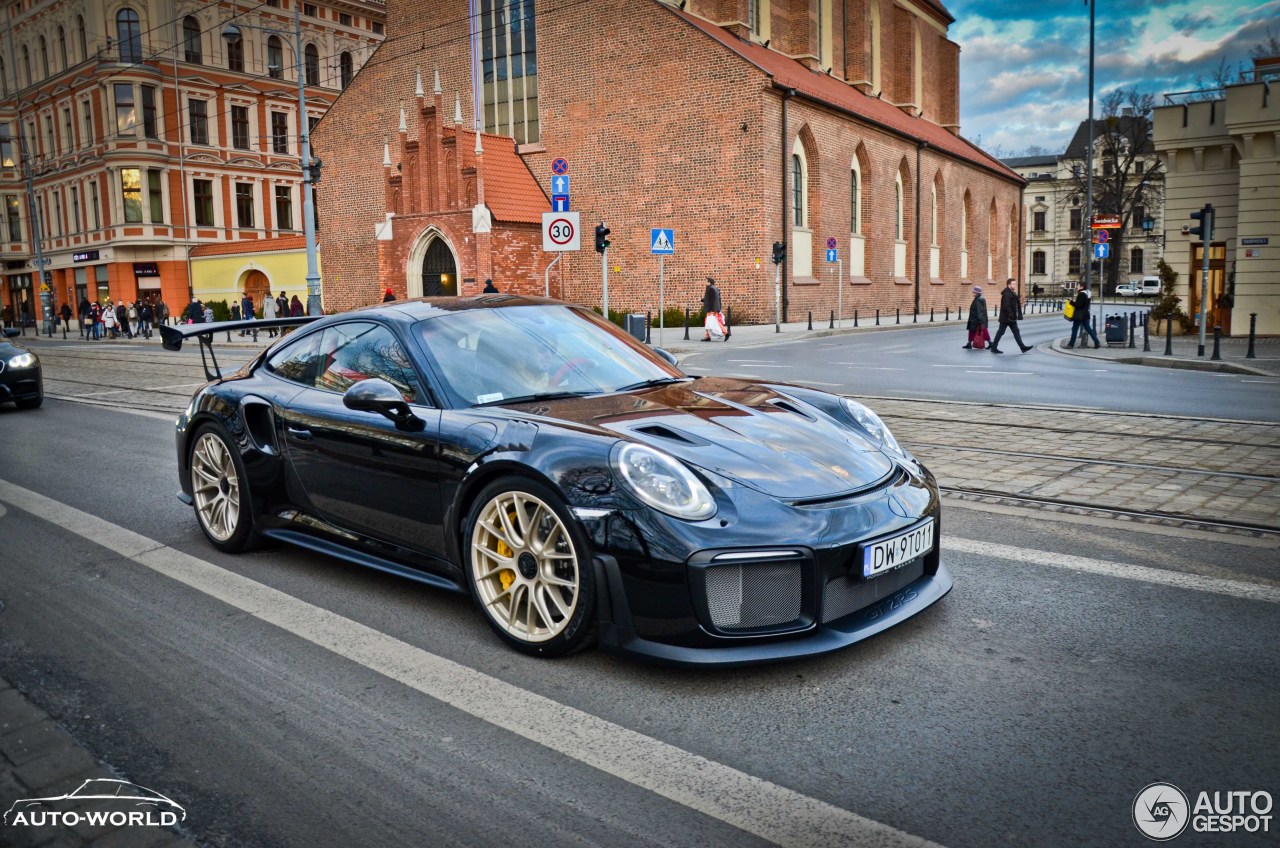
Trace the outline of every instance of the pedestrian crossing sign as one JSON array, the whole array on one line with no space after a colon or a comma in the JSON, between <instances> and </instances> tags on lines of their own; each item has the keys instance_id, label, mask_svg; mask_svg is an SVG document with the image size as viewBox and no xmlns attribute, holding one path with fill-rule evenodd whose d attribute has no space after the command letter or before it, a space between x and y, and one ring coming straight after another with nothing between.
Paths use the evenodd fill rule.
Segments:
<instances>
[{"instance_id":1,"label":"pedestrian crossing sign","mask_svg":"<svg viewBox=\"0 0 1280 848\"><path fill-rule=\"evenodd\" d=\"M674 229L665 229L655 228L651 230L651 253L657 255L674 255Z\"/></svg>"}]
</instances>

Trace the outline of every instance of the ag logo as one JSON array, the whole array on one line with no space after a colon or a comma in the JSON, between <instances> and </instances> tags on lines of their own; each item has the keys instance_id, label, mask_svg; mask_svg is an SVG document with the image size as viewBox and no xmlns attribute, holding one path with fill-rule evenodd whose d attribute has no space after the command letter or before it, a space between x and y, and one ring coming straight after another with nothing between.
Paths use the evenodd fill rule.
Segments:
<instances>
[{"instance_id":1,"label":"ag logo","mask_svg":"<svg viewBox=\"0 0 1280 848\"><path fill-rule=\"evenodd\" d=\"M1186 795L1173 784L1159 782L1148 785L1136 796L1133 806L1133 821L1142 834L1155 841L1168 841L1180 835L1186 827L1189 820L1189 805Z\"/></svg>"}]
</instances>

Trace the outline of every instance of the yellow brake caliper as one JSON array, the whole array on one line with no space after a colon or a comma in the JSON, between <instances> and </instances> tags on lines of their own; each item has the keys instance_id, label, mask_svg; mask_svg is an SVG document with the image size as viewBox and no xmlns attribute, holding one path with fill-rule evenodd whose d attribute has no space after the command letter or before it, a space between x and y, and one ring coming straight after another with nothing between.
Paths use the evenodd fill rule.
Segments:
<instances>
[{"instance_id":1,"label":"yellow brake caliper","mask_svg":"<svg viewBox=\"0 0 1280 848\"><path fill-rule=\"evenodd\" d=\"M497 574L505 592L515 581L515 572L509 569L503 569ZM497 539L497 552L499 556L510 558L514 552L502 539ZM514 522L516 517L514 512L509 512L510 521Z\"/></svg>"}]
</instances>

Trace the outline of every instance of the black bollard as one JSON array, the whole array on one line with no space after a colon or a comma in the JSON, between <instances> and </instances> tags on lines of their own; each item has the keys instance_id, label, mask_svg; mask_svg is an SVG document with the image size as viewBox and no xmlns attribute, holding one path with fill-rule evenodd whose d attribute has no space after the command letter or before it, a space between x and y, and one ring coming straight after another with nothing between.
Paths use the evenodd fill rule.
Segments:
<instances>
[{"instance_id":1,"label":"black bollard","mask_svg":"<svg viewBox=\"0 0 1280 848\"><path fill-rule=\"evenodd\" d=\"M1143 352L1151 352L1150 339L1149 337L1150 333L1150 312L1149 310L1143 314L1144 345Z\"/></svg>"},{"instance_id":2,"label":"black bollard","mask_svg":"<svg viewBox=\"0 0 1280 848\"><path fill-rule=\"evenodd\" d=\"M1164 354L1166 356L1172 356L1172 316L1166 317L1166 342Z\"/></svg>"},{"instance_id":3,"label":"black bollard","mask_svg":"<svg viewBox=\"0 0 1280 848\"><path fill-rule=\"evenodd\" d=\"M858 327L858 323L859 319L858 310L856 307L853 321L853 325L855 329Z\"/></svg>"},{"instance_id":4,"label":"black bollard","mask_svg":"<svg viewBox=\"0 0 1280 848\"><path fill-rule=\"evenodd\" d=\"M651 343L652 310L646 312L646 333L645 342L650 345Z\"/></svg>"},{"instance_id":5,"label":"black bollard","mask_svg":"<svg viewBox=\"0 0 1280 848\"><path fill-rule=\"evenodd\" d=\"M690 340L689 330L690 310L686 307L684 318L684 333L683 340Z\"/></svg>"},{"instance_id":6,"label":"black bollard","mask_svg":"<svg viewBox=\"0 0 1280 848\"><path fill-rule=\"evenodd\" d=\"M900 324L900 307L895 309L895 324Z\"/></svg>"},{"instance_id":7,"label":"black bollard","mask_svg":"<svg viewBox=\"0 0 1280 848\"><path fill-rule=\"evenodd\" d=\"M231 343L231 338L229 330L227 332L227 343Z\"/></svg>"},{"instance_id":8,"label":"black bollard","mask_svg":"<svg viewBox=\"0 0 1280 848\"><path fill-rule=\"evenodd\" d=\"M880 326L880 311L878 307L875 311L875 326Z\"/></svg>"},{"instance_id":9,"label":"black bollard","mask_svg":"<svg viewBox=\"0 0 1280 848\"><path fill-rule=\"evenodd\" d=\"M1256 323L1257 313L1250 313L1250 326L1248 346L1246 358L1251 359L1255 358L1255 343Z\"/></svg>"},{"instance_id":10,"label":"black bollard","mask_svg":"<svg viewBox=\"0 0 1280 848\"><path fill-rule=\"evenodd\" d=\"M1129 317L1129 342L1128 346L1131 350L1136 347L1135 341L1136 327L1136 313L1131 313Z\"/></svg>"},{"instance_id":11,"label":"black bollard","mask_svg":"<svg viewBox=\"0 0 1280 848\"><path fill-rule=\"evenodd\" d=\"M934 309L935 308L931 307L930 314L930 322L931 324L934 320Z\"/></svg>"},{"instance_id":12,"label":"black bollard","mask_svg":"<svg viewBox=\"0 0 1280 848\"><path fill-rule=\"evenodd\" d=\"M726 316L725 335L726 342L731 335L732 321L732 307L730 306L725 309Z\"/></svg>"},{"instance_id":13,"label":"black bollard","mask_svg":"<svg viewBox=\"0 0 1280 848\"><path fill-rule=\"evenodd\" d=\"M1221 326L1215 326L1214 331L1213 351L1211 359L1218 362L1221 358L1220 351Z\"/></svg>"},{"instance_id":14,"label":"black bollard","mask_svg":"<svg viewBox=\"0 0 1280 848\"><path fill-rule=\"evenodd\" d=\"M944 319L945 321L949 321L950 320L949 313L949 307L948 305L945 309L945 315Z\"/></svg>"}]
</instances>

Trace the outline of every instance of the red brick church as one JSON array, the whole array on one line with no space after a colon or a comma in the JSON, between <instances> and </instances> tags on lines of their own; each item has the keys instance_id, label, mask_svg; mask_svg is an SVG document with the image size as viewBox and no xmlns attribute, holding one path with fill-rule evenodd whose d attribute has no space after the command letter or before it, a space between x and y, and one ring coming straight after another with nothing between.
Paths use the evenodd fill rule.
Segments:
<instances>
[{"instance_id":1,"label":"red brick church","mask_svg":"<svg viewBox=\"0 0 1280 848\"><path fill-rule=\"evenodd\" d=\"M667 305L696 307L707 275L716 277L738 320L772 321L774 309L773 241L787 242L780 291L789 319L836 307L838 278L846 309L941 309L967 303L972 284L990 285L1019 273L1021 178L958 135L959 46L946 37L953 18L937 0L907 5L885 0L688 0L679 6L651 0L549 5L517 0L498 7L490 0L388 0L386 40L319 124L312 138L327 163L317 205L324 237L325 306L340 309L377 301L386 287L400 296L477 294L490 277L502 292L542 293L553 254L542 252L541 215L550 208L551 162L560 157L569 162L571 208L582 215L582 251L566 254L549 275L552 295L592 306L601 302L601 260L592 249L591 229L602 220L611 228L610 307L640 311L657 308L658 262L648 243L651 228L674 228L676 253L664 259ZM826 263L828 239L834 239L840 264Z\"/></svg>"}]
</instances>

